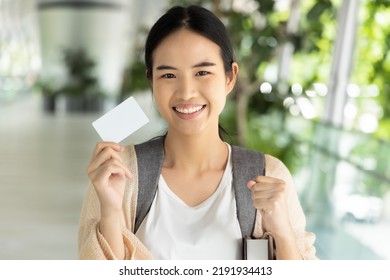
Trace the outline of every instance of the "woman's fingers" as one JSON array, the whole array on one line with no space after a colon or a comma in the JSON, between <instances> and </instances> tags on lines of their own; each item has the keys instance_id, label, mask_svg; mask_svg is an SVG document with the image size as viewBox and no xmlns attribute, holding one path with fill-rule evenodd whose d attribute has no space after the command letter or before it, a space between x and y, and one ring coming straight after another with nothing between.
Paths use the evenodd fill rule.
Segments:
<instances>
[{"instance_id":1,"label":"woman's fingers","mask_svg":"<svg viewBox=\"0 0 390 280\"><path fill-rule=\"evenodd\" d=\"M284 188L285 184L286 183L282 180L277 178L265 176L257 176L255 179L248 182L248 185L252 190L257 191L275 190L275 188L279 190ZM251 186L249 186L250 183Z\"/></svg>"},{"instance_id":2,"label":"woman's fingers","mask_svg":"<svg viewBox=\"0 0 390 280\"><path fill-rule=\"evenodd\" d=\"M87 168L87 172L89 173L96 169L107 161L113 159L117 159L115 160L121 161L121 158L118 151L114 147L110 146L105 146L104 148L100 150L100 152L93 156Z\"/></svg>"},{"instance_id":3,"label":"woman's fingers","mask_svg":"<svg viewBox=\"0 0 390 280\"><path fill-rule=\"evenodd\" d=\"M262 215L262 219L264 229L274 234L279 235L291 232L291 227L288 209L286 201L286 195L287 191L285 181L276 178L264 176L259 176L247 183L252 192L252 198L254 207L260 211Z\"/></svg>"},{"instance_id":4,"label":"woman's fingers","mask_svg":"<svg viewBox=\"0 0 390 280\"><path fill-rule=\"evenodd\" d=\"M259 176L254 179L248 182L248 188L250 188L252 192L252 199L254 205L257 209L267 211L272 211L278 207L278 203L282 201L285 190L285 185L284 181L276 178L264 176Z\"/></svg>"},{"instance_id":5,"label":"woman's fingers","mask_svg":"<svg viewBox=\"0 0 390 280\"><path fill-rule=\"evenodd\" d=\"M96 157L101 151L108 147L109 147L118 152L122 152L124 149L124 147L117 143L113 142L98 142L96 145L92 155L92 158Z\"/></svg>"},{"instance_id":6,"label":"woman's fingers","mask_svg":"<svg viewBox=\"0 0 390 280\"><path fill-rule=\"evenodd\" d=\"M90 162L88 165L87 170L88 175L95 189L99 199L102 213L118 213L121 211L126 182L126 179L131 179L132 175L127 166L123 164L120 153L124 151L124 147L118 144L110 142L102 142L97 143Z\"/></svg>"},{"instance_id":7,"label":"woman's fingers","mask_svg":"<svg viewBox=\"0 0 390 280\"><path fill-rule=\"evenodd\" d=\"M133 177L127 167L123 165L121 161L113 158L106 161L100 166L92 171L90 174L91 180L94 184L99 182L106 183L109 181L110 177L114 175L118 175L130 179ZM99 185L101 184L97 184L95 185Z\"/></svg>"}]
</instances>

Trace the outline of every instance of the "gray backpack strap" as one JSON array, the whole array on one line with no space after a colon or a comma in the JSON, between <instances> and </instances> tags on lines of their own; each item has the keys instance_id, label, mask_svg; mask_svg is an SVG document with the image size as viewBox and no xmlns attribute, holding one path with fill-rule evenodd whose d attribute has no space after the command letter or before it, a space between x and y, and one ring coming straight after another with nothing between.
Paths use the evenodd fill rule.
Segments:
<instances>
[{"instance_id":1,"label":"gray backpack strap","mask_svg":"<svg viewBox=\"0 0 390 280\"><path fill-rule=\"evenodd\" d=\"M243 237L251 237L254 228L256 216L256 210L253 206L251 195L251 191L247 188L247 182L255 177L259 175L265 175L265 167L264 156L261 152L252 151L236 146L232 146L233 180L233 185L235 193L237 209L237 215ZM164 136L135 146L138 168L138 192L136 214L134 233L136 232L149 211L157 190L158 182L162 167L164 156Z\"/></svg>"},{"instance_id":2,"label":"gray backpack strap","mask_svg":"<svg viewBox=\"0 0 390 280\"><path fill-rule=\"evenodd\" d=\"M233 186L235 193L237 209L237 215L243 238L252 236L254 228L256 216L256 209L253 205L250 189L246 186L248 181L260 175L265 175L265 165L264 154L260 152L248 150L241 147L235 146L232 145L232 154L233 176Z\"/></svg>"},{"instance_id":3,"label":"gray backpack strap","mask_svg":"<svg viewBox=\"0 0 390 280\"><path fill-rule=\"evenodd\" d=\"M136 232L149 211L156 193L164 157L164 137L161 137L135 146L135 150L137 158L138 170L138 192L136 214L134 233Z\"/></svg>"}]
</instances>

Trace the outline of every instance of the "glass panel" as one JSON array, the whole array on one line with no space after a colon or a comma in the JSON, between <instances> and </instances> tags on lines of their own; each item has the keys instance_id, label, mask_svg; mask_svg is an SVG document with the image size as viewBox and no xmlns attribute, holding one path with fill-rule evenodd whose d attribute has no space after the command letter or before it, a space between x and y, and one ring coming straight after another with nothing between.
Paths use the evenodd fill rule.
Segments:
<instances>
[{"instance_id":1,"label":"glass panel","mask_svg":"<svg viewBox=\"0 0 390 280\"><path fill-rule=\"evenodd\" d=\"M327 125L306 120L302 118L288 117L287 125L289 137L296 143L300 158L304 158L299 167L295 167L294 177L298 188L302 203L308 219L308 228L314 231L317 235L317 242L318 256L323 259L390 259L390 244L386 239L390 232L390 217L389 213L390 181L388 170L387 158L390 153L390 143L375 139L372 135L344 130Z\"/></svg>"}]
</instances>

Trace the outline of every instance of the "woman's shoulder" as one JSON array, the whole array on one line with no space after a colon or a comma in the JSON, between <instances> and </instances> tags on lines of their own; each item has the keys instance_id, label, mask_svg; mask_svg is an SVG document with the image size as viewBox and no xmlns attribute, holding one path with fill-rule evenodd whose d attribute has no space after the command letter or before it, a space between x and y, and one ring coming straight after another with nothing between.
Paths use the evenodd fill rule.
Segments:
<instances>
[{"instance_id":1,"label":"woman's shoulder","mask_svg":"<svg viewBox=\"0 0 390 280\"><path fill-rule=\"evenodd\" d=\"M253 158L253 156L257 157L259 155L264 156L265 174L267 176L278 178L287 181L291 181L291 175L288 169L284 163L279 159L269 154L266 154L262 152L255 150L248 149L243 147L232 145L231 146L235 148L233 150L237 151L241 151L241 159L243 156L246 160L249 158Z\"/></svg>"},{"instance_id":2,"label":"woman's shoulder","mask_svg":"<svg viewBox=\"0 0 390 280\"><path fill-rule=\"evenodd\" d=\"M273 170L274 169L282 168L286 168L285 164L279 159L276 157L269 154L264 154L265 159L267 167Z\"/></svg>"},{"instance_id":3,"label":"woman's shoulder","mask_svg":"<svg viewBox=\"0 0 390 280\"><path fill-rule=\"evenodd\" d=\"M286 181L290 181L291 180L291 176L290 172L284 163L279 159L271 155L267 154L265 154L265 172L266 176L268 176L278 178Z\"/></svg>"}]
</instances>

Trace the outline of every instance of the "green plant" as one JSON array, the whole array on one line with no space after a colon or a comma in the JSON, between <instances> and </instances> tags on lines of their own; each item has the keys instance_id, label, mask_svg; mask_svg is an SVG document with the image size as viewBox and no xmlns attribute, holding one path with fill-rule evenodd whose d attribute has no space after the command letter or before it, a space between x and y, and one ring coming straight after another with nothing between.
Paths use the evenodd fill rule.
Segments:
<instances>
[{"instance_id":1,"label":"green plant","mask_svg":"<svg viewBox=\"0 0 390 280\"><path fill-rule=\"evenodd\" d=\"M59 88L55 86L55 84L53 81L53 80L41 78L42 77L38 78L34 85L34 89L41 93L43 96L52 97L53 97L59 94Z\"/></svg>"},{"instance_id":2,"label":"green plant","mask_svg":"<svg viewBox=\"0 0 390 280\"><path fill-rule=\"evenodd\" d=\"M99 86L98 80L94 72L96 64L95 62L88 54L84 49L75 49L69 48L63 50L63 59L67 75L66 83L60 90L63 94L71 96L94 95L102 93Z\"/></svg>"}]
</instances>

